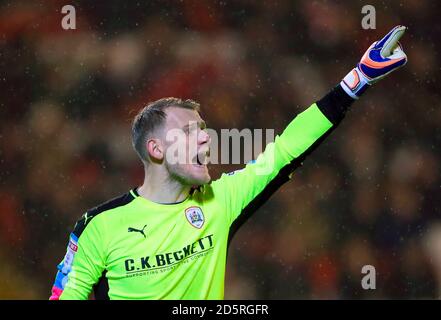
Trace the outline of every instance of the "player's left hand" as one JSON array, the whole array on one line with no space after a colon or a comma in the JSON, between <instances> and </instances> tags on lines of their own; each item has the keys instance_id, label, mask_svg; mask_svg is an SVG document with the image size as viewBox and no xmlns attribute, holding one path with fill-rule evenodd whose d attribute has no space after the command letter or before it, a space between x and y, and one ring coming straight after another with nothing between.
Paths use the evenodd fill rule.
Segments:
<instances>
[{"instance_id":1,"label":"player's left hand","mask_svg":"<svg viewBox=\"0 0 441 320\"><path fill-rule=\"evenodd\" d=\"M402 36L407 28L399 25L395 27L385 36L380 40L373 43L365 53L356 67L349 72L341 81L341 85L346 92L356 100L365 91L368 86L376 82L407 63L407 57L401 45L398 41Z\"/></svg>"}]
</instances>

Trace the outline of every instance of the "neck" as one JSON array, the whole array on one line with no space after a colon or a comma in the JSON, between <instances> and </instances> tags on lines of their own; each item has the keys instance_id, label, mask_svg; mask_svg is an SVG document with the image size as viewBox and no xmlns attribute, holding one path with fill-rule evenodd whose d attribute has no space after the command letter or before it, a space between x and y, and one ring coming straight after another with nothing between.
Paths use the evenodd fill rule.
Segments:
<instances>
[{"instance_id":1,"label":"neck","mask_svg":"<svg viewBox=\"0 0 441 320\"><path fill-rule=\"evenodd\" d=\"M183 184L169 178L168 173L160 172L156 172L159 170L154 170L154 168L149 168L149 170L145 170L145 176L143 184L137 190L139 195L151 201L156 203L167 204L175 203L184 201L189 195L191 188L190 186L183 185Z\"/></svg>"}]
</instances>

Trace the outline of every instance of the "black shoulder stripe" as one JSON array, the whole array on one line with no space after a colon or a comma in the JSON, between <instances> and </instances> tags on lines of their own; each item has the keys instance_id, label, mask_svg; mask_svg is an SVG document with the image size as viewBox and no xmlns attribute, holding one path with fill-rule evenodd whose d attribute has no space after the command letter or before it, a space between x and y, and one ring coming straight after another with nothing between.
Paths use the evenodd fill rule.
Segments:
<instances>
[{"instance_id":1,"label":"black shoulder stripe","mask_svg":"<svg viewBox=\"0 0 441 320\"><path fill-rule=\"evenodd\" d=\"M129 192L118 197L112 199L91 209L87 210L85 214L77 222L74 229L73 234L78 237L80 236L89 222L96 216L101 213L118 207L123 206L131 202L134 198L132 194Z\"/></svg>"},{"instance_id":2,"label":"black shoulder stripe","mask_svg":"<svg viewBox=\"0 0 441 320\"><path fill-rule=\"evenodd\" d=\"M250 218L252 214L260 208L271 196L276 191L285 183L289 180L289 175L296 169L302 165L306 157L312 152L332 133L336 126L333 127L308 148L302 155L292 160L291 162L281 169L274 179L245 207L230 227L228 246L230 245L232 239L240 227Z\"/></svg>"}]
</instances>

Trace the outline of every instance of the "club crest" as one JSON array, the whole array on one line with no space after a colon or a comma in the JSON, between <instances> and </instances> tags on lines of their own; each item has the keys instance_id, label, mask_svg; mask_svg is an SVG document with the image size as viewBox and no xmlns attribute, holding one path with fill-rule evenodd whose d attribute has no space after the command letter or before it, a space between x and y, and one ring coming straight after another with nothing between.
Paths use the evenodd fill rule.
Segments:
<instances>
[{"instance_id":1,"label":"club crest","mask_svg":"<svg viewBox=\"0 0 441 320\"><path fill-rule=\"evenodd\" d=\"M199 229L203 226L205 220L204 217L203 213L200 207L190 207L185 210L185 213L186 217L190 224Z\"/></svg>"}]
</instances>

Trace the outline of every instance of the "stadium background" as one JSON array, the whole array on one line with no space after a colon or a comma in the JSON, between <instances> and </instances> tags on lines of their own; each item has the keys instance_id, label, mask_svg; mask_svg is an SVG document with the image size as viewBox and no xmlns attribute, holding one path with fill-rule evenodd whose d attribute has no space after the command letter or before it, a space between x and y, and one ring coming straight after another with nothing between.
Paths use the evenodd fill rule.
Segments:
<instances>
[{"instance_id":1,"label":"stadium background","mask_svg":"<svg viewBox=\"0 0 441 320\"><path fill-rule=\"evenodd\" d=\"M130 145L130 121L135 111L149 101L165 96L192 98L201 102L203 116L211 128L274 128L278 134L295 114L322 96L353 67L366 48L397 23L410 27L402 41L409 58L408 65L370 91L355 105L341 126L305 163L294 176L237 234L230 248L226 285L226 299L399 298L439 298L440 261L438 220L440 212L440 63L440 5L433 1L369 1L377 9L377 30L363 30L361 8L366 2L348 1L108 1L1 1L0 10L0 299L47 299L55 274L55 266L64 255L68 235L76 219L87 209L137 185L142 181L142 168ZM377 290L361 290L361 267L367 263L377 268ZM61 30L61 6L71 3L76 8L77 30ZM238 167L216 165L211 168L213 177Z\"/></svg>"}]
</instances>

